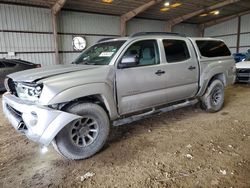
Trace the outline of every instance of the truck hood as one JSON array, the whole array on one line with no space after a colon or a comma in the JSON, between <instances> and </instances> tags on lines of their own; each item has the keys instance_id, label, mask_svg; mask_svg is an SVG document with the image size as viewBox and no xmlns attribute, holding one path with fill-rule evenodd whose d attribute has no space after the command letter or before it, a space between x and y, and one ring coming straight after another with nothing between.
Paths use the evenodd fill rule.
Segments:
<instances>
[{"instance_id":1,"label":"truck hood","mask_svg":"<svg viewBox=\"0 0 250 188\"><path fill-rule=\"evenodd\" d=\"M236 64L236 68L239 69L250 69L250 61L245 61L237 63Z\"/></svg>"},{"instance_id":2,"label":"truck hood","mask_svg":"<svg viewBox=\"0 0 250 188\"><path fill-rule=\"evenodd\" d=\"M98 66L88 65L79 65L71 64L69 65L60 65L48 66L41 68L31 69L14 73L13 73L7 76L11 78L15 81L19 82L35 82L40 80L43 79L55 76L62 74L80 71L84 70L93 69L97 67Z\"/></svg>"},{"instance_id":3,"label":"truck hood","mask_svg":"<svg viewBox=\"0 0 250 188\"><path fill-rule=\"evenodd\" d=\"M46 105L51 99L60 93L75 87L80 87L84 85L89 85L91 90L91 84L105 84L105 86L110 87L112 92L114 74L115 74L114 70L114 66L106 65L97 65L99 66L91 65L56 65L58 66L53 66L23 71L12 74L8 76L17 82L32 82L39 83L43 84L43 90L40 99L40 104ZM93 89L98 89L97 87Z\"/></svg>"}]
</instances>

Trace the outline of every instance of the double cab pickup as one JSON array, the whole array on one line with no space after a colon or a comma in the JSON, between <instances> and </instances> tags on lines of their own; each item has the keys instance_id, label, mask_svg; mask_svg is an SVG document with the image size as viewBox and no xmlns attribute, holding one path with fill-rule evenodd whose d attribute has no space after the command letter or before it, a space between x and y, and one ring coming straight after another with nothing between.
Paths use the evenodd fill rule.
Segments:
<instances>
[{"instance_id":1,"label":"double cab pickup","mask_svg":"<svg viewBox=\"0 0 250 188\"><path fill-rule=\"evenodd\" d=\"M224 99L224 87L234 83L236 70L234 60L228 48L222 40L208 38L190 38L172 33L137 33L129 37L102 40L81 53L77 59L71 64L44 67L33 70L28 70L8 75L5 81L6 92L2 97L4 113L15 129L24 134L30 139L42 145L48 146L51 142L60 155L66 158L76 160L88 158L98 152L104 145L108 138L111 126L123 124L160 111L165 111L200 102L203 109L209 112L217 112L223 107Z\"/></svg>"}]
</instances>

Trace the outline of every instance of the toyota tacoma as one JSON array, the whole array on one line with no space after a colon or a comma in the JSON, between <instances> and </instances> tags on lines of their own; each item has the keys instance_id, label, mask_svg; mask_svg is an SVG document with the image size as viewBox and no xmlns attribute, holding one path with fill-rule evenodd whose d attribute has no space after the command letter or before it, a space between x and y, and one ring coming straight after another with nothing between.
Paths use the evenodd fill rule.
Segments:
<instances>
[{"instance_id":1,"label":"toyota tacoma","mask_svg":"<svg viewBox=\"0 0 250 188\"><path fill-rule=\"evenodd\" d=\"M66 158L75 160L88 158L98 152L104 145L108 138L111 126L125 124L154 113L164 112L200 102L203 109L209 112L217 112L223 107L224 99L224 88L234 82L236 70L234 60L228 48L222 40L208 38L190 38L172 33L137 33L129 37L102 40L81 53L77 59L71 64L65 65L58 65L19 72L8 75L5 81L6 92L2 98L4 113L15 129L24 134L30 139L46 147L52 143L57 152Z\"/></svg>"}]
</instances>

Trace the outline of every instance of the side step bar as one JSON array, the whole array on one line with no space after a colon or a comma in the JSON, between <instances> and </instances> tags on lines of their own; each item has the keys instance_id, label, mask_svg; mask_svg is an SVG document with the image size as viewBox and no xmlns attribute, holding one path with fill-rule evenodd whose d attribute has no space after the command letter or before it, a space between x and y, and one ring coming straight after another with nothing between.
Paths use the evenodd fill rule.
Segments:
<instances>
[{"instance_id":1,"label":"side step bar","mask_svg":"<svg viewBox=\"0 0 250 188\"><path fill-rule=\"evenodd\" d=\"M199 102L198 99L193 99L195 100L189 100L182 103L177 104L170 106L155 110L157 109L154 108L150 111L142 114L136 115L122 119L116 120L113 122L113 126L119 126L131 123L148 117L155 114L159 114L164 113L175 110L186 107L194 105Z\"/></svg>"}]
</instances>

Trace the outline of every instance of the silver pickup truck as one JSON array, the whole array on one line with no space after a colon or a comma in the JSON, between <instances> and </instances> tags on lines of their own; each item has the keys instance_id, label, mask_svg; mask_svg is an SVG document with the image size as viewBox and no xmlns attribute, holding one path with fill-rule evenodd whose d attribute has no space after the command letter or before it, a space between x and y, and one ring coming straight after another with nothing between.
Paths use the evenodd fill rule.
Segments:
<instances>
[{"instance_id":1,"label":"silver pickup truck","mask_svg":"<svg viewBox=\"0 0 250 188\"><path fill-rule=\"evenodd\" d=\"M93 155L103 147L108 137L111 125L119 125L127 123L157 112L164 112L199 102L201 103L202 108L209 112L217 112L223 107L224 99L224 88L235 82L235 63L227 46L220 40L208 38L188 38L177 34L165 33L138 33L129 37L103 40L84 51L72 64L47 67L15 73L8 76L5 81L6 92L3 96L3 111L15 129L24 134L30 139L42 145L48 146L51 142L55 149L63 156L69 159L84 159Z\"/></svg>"}]
</instances>

